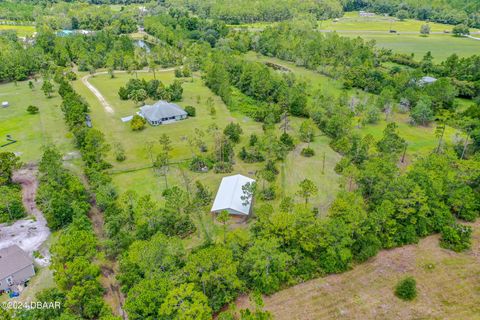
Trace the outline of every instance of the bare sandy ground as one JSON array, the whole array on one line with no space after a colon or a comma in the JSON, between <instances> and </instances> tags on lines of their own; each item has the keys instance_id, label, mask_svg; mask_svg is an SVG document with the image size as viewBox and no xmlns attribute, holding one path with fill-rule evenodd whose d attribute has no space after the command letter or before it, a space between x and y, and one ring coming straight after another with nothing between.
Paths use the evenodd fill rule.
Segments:
<instances>
[{"instance_id":1,"label":"bare sandy ground","mask_svg":"<svg viewBox=\"0 0 480 320\"><path fill-rule=\"evenodd\" d=\"M50 234L46 221L41 211L36 207L35 200L36 193L38 186L38 182L36 178L36 169L31 166L22 169L14 173L13 180L22 185L22 194L23 202L29 216L25 219L19 220L12 224L0 224L0 249L16 244L32 257L34 251L39 251L42 257L34 259L40 266L47 266L50 262L50 254L48 248L41 245L46 241Z\"/></svg>"}]
</instances>

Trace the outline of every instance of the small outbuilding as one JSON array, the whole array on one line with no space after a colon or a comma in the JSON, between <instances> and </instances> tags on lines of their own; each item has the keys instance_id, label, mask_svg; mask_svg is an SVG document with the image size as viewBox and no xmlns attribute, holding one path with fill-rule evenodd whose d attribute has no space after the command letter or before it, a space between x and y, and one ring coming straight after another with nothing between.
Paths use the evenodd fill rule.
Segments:
<instances>
[{"instance_id":1,"label":"small outbuilding","mask_svg":"<svg viewBox=\"0 0 480 320\"><path fill-rule=\"evenodd\" d=\"M22 285L35 275L33 261L18 245L14 245L0 250L0 291L5 291L13 289L15 286Z\"/></svg>"},{"instance_id":2,"label":"small outbuilding","mask_svg":"<svg viewBox=\"0 0 480 320\"><path fill-rule=\"evenodd\" d=\"M2 103L2 107L5 107L3 108L8 107L9 107L9 102L7 101L3 101Z\"/></svg>"},{"instance_id":3,"label":"small outbuilding","mask_svg":"<svg viewBox=\"0 0 480 320\"><path fill-rule=\"evenodd\" d=\"M255 180L245 176L238 174L237 175L229 176L223 178L219 187L211 211L212 213L217 214L224 210L225 210L230 214L239 217L248 217L251 212L253 199L243 199L241 198L247 196L242 188L250 183L250 184L255 183Z\"/></svg>"},{"instance_id":4,"label":"small outbuilding","mask_svg":"<svg viewBox=\"0 0 480 320\"><path fill-rule=\"evenodd\" d=\"M437 81L437 79L433 77L429 76L425 76L418 80L418 84L419 86L423 86L426 85L431 84Z\"/></svg>"},{"instance_id":5,"label":"small outbuilding","mask_svg":"<svg viewBox=\"0 0 480 320\"><path fill-rule=\"evenodd\" d=\"M177 105L166 101L161 100L152 105L145 105L140 108L139 115L146 119L149 124L155 126L162 124L165 124L185 119L187 118L187 112Z\"/></svg>"}]
</instances>

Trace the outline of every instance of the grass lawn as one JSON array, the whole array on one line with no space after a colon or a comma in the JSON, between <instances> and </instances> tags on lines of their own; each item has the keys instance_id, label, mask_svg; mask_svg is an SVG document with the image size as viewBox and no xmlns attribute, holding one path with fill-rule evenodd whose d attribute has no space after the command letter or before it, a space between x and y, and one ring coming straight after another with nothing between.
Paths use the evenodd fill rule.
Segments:
<instances>
[{"instance_id":1,"label":"grass lawn","mask_svg":"<svg viewBox=\"0 0 480 320\"><path fill-rule=\"evenodd\" d=\"M358 12L346 12L345 15L337 20L331 19L324 21L319 21L318 23L319 29L324 30L351 31L383 31L387 32L392 29L398 32L419 32L422 25L429 24L431 32L438 32L451 31L454 25L452 25L409 19L402 21L394 17L380 15L376 15L373 17L360 17ZM471 29L471 31L478 31L475 29Z\"/></svg>"},{"instance_id":2,"label":"grass lawn","mask_svg":"<svg viewBox=\"0 0 480 320\"><path fill-rule=\"evenodd\" d=\"M17 32L17 36L23 37L28 36L32 36L35 32L36 31L35 26L31 25L8 25L0 24L0 32L9 30L13 30Z\"/></svg>"},{"instance_id":3,"label":"grass lawn","mask_svg":"<svg viewBox=\"0 0 480 320\"><path fill-rule=\"evenodd\" d=\"M432 33L441 33L443 34L432 34L427 37L421 37L419 34L420 27L428 22L418 20L408 19L401 21L393 17L387 17L380 15L372 17L360 17L357 12L348 12L336 22L332 19L324 21L319 21L318 26L320 30L332 30L349 37L355 37L359 36L367 40L375 40L378 47L390 49L396 52L408 54L413 53L416 59L420 60L426 52L431 51L434 57L435 62L441 62L454 53L462 57L471 56L480 52L480 41L474 39L455 37L450 34L443 33L444 31L451 31L454 26L450 25L430 22L429 24ZM398 31L396 33L389 33L390 29ZM471 29L471 32L477 32L477 29Z\"/></svg>"},{"instance_id":4,"label":"grass lawn","mask_svg":"<svg viewBox=\"0 0 480 320\"><path fill-rule=\"evenodd\" d=\"M438 144L438 139L435 135L435 124L426 127L422 126L412 126L409 122L409 118L408 114L403 114L395 113L392 120L395 121L398 127L399 135L406 140L408 144L407 151L407 155L412 156L424 156L434 151ZM377 124L370 124L357 130L363 135L370 134L377 140L381 139L384 130L387 124L383 117ZM443 142L451 145L456 139L462 136L461 132L447 125Z\"/></svg>"},{"instance_id":5,"label":"grass lawn","mask_svg":"<svg viewBox=\"0 0 480 320\"><path fill-rule=\"evenodd\" d=\"M462 253L457 253L439 247L439 236L431 236L422 240L417 244L380 252L377 256L345 273L312 280L284 290L264 298L265 308L271 312L275 319L302 319L306 320L325 319L479 319L480 311L480 292L478 284L480 273L480 266L478 259L480 244L480 225L477 221L474 226L472 250ZM407 276L412 276L416 279L418 296L412 302L405 302L394 296L394 289L397 282ZM248 298L244 296L237 304L245 307Z\"/></svg>"},{"instance_id":6,"label":"grass lawn","mask_svg":"<svg viewBox=\"0 0 480 320\"><path fill-rule=\"evenodd\" d=\"M61 152L65 153L73 150L72 141L72 135L68 132L64 123L63 114L60 108L61 100L57 93L50 99L46 98L41 88L41 81L34 82L35 87L32 91L28 85L28 81L17 82L17 85L10 83L0 85L0 101L8 101L11 105L6 108L0 108L0 144L6 142L5 138L8 133L18 142L2 148L0 148L0 152L4 152L8 151L17 153L23 162L33 162L40 159L42 152L42 147L47 144L55 144ZM40 110L38 114L32 115L26 112L26 108L31 104L37 106Z\"/></svg>"},{"instance_id":7,"label":"grass lawn","mask_svg":"<svg viewBox=\"0 0 480 320\"><path fill-rule=\"evenodd\" d=\"M190 78L183 84L184 94L183 100L177 104L182 106L193 105L197 111L196 117L170 124L156 127L147 126L142 132L132 132L129 123L122 123L119 118L134 114L139 108L131 101L121 101L118 96L118 88L126 83L133 75L119 72L113 80L107 75L98 75L89 80L105 97L115 110L113 114L107 113L99 103L95 96L79 81L74 82L75 89L90 103L93 124L105 133L107 139L112 145L120 141L126 152L127 158L122 164L115 160L112 151L108 159L114 166L111 172L114 182L122 192L131 189L143 194L150 193L156 200L161 200L161 194L166 185L165 177L156 175L150 167L151 163L146 148L147 142L151 141L155 143L153 155L160 151L158 140L162 133L168 134L172 141L172 165L166 179L170 186L174 184L185 186L185 176L194 181L199 180L215 192L224 174L206 173L192 173L183 161L192 157L193 153L186 138L192 136L196 127L205 131L212 124L216 124L221 130L231 121L240 123L244 132L241 141L235 148L236 153L247 143L250 133L262 134L261 124L237 112L230 112L219 97L215 96L196 75L191 82ZM336 184L338 177L332 170L339 159L338 155L329 148L327 138L320 137L311 145L317 155L311 158L305 158L299 155L301 148L290 153L282 168L278 165L282 173L277 182L277 190L279 194L294 196L299 182L306 178L313 180L319 189L319 195L310 201L316 206L324 209L335 195L337 189ZM238 173L254 177L257 170L264 166L264 163L246 164L237 157L232 174ZM157 72L157 78L166 84L171 83L174 79L173 71ZM212 97L217 112L215 117L210 116L205 103L208 97ZM292 119L292 132L295 136L302 119ZM210 151L213 149L213 137L204 137ZM138 78L153 79L153 73L139 73ZM325 174L320 174L325 152ZM302 169L298 170L299 165Z\"/></svg>"},{"instance_id":8,"label":"grass lawn","mask_svg":"<svg viewBox=\"0 0 480 320\"><path fill-rule=\"evenodd\" d=\"M426 52L431 51L435 62L439 63L452 54L456 54L461 57L466 57L480 53L480 41L468 38L460 37L455 37L451 35L434 34L427 37L423 37L413 34L360 34L344 33L343 35L351 37L359 36L367 40L375 40L377 46L393 50L395 52L409 54L413 53L416 60L421 60Z\"/></svg>"}]
</instances>

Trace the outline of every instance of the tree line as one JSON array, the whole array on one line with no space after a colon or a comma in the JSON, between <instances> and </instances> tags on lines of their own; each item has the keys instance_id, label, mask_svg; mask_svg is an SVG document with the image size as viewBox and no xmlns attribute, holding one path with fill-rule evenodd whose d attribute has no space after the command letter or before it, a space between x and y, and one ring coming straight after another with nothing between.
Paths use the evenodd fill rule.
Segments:
<instances>
[{"instance_id":1,"label":"tree line","mask_svg":"<svg viewBox=\"0 0 480 320\"><path fill-rule=\"evenodd\" d=\"M20 158L11 152L1 152L0 155L0 223L11 222L24 217L26 215L26 211L23 205L21 189L20 185L13 182L13 172L21 166Z\"/></svg>"}]
</instances>

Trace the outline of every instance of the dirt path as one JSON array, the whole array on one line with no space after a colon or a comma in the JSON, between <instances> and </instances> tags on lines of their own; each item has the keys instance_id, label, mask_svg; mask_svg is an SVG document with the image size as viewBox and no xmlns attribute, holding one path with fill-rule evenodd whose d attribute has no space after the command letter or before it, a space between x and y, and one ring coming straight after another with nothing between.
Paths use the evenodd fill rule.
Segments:
<instances>
[{"instance_id":1,"label":"dirt path","mask_svg":"<svg viewBox=\"0 0 480 320\"><path fill-rule=\"evenodd\" d=\"M33 166L29 166L15 172L13 177L13 181L22 185L22 200L29 216L25 219L19 220L12 224L0 224L0 249L11 245L16 244L32 256L34 251L39 251L42 257L34 259L40 266L47 266L50 262L50 254L48 248L42 246L49 236L50 232L45 219L41 211L36 207L35 199L38 186L38 182L36 177L37 169Z\"/></svg>"},{"instance_id":2,"label":"dirt path","mask_svg":"<svg viewBox=\"0 0 480 320\"><path fill-rule=\"evenodd\" d=\"M90 84L88 80L92 75L87 75L83 77L82 76L81 80L84 85L95 95L102 105L107 113L109 113L113 114L114 112L113 108L111 106L97 88Z\"/></svg>"},{"instance_id":3,"label":"dirt path","mask_svg":"<svg viewBox=\"0 0 480 320\"><path fill-rule=\"evenodd\" d=\"M97 75L107 74L109 72L105 71L101 71L94 74L93 75L89 74L81 78L82 83L95 95L107 113L114 114L114 109L105 98L99 90L88 81L90 77ZM158 70L155 72L169 72L174 70L176 68L167 68L169 69L164 69ZM138 70L134 72L149 72L149 70ZM115 73L125 73L128 71L115 71Z\"/></svg>"},{"instance_id":4,"label":"dirt path","mask_svg":"<svg viewBox=\"0 0 480 320\"><path fill-rule=\"evenodd\" d=\"M105 290L104 296L103 297L105 301L111 308L114 314L121 317L123 319L127 319L127 315L123 309L125 298L120 290L120 286L116 278L116 275L118 271L118 266L116 261L111 260L98 261L101 269L101 276L100 281ZM92 203L92 209L90 210L89 217L93 225L93 228L97 238L102 243L105 239L103 214L99 209L95 203Z\"/></svg>"}]
</instances>

